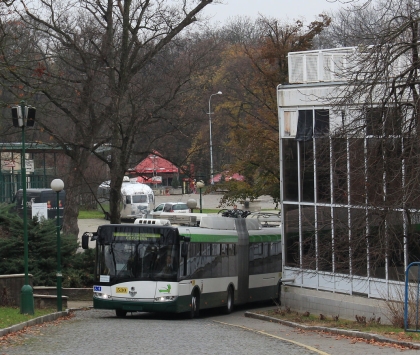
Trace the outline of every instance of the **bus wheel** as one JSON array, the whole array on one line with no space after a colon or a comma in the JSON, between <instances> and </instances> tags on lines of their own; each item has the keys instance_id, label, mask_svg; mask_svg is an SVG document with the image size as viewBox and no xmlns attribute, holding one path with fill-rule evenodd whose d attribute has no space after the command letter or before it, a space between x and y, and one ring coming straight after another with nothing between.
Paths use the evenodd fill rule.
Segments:
<instances>
[{"instance_id":1,"label":"bus wheel","mask_svg":"<svg viewBox=\"0 0 420 355\"><path fill-rule=\"evenodd\" d=\"M116 309L116 315L118 318L122 318L126 317L127 311L122 310L120 309Z\"/></svg>"},{"instance_id":2,"label":"bus wheel","mask_svg":"<svg viewBox=\"0 0 420 355\"><path fill-rule=\"evenodd\" d=\"M229 287L228 289L226 302L225 311L224 313L226 314L230 314L232 312L234 303L234 300L232 287Z\"/></svg>"},{"instance_id":3,"label":"bus wheel","mask_svg":"<svg viewBox=\"0 0 420 355\"><path fill-rule=\"evenodd\" d=\"M199 297L197 296L197 292L194 292L191 296L191 309L189 315L190 319L196 318L199 317Z\"/></svg>"}]
</instances>

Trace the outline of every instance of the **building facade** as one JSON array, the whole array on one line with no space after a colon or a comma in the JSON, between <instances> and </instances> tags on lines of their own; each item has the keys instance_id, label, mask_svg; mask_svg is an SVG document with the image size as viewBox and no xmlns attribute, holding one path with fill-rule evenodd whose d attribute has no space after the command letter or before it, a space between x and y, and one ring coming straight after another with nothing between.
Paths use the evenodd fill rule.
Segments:
<instances>
[{"instance_id":1,"label":"building facade","mask_svg":"<svg viewBox=\"0 0 420 355\"><path fill-rule=\"evenodd\" d=\"M404 287L404 274L408 265L420 257L418 225L420 203L413 197L408 204L401 195L408 191L407 177L415 164L416 156L398 159L408 140L401 128L401 118L391 109L386 111L374 105L360 113L361 102L354 102L347 107L336 109L337 98L349 89L344 72L356 48L342 48L326 50L289 53L289 85L278 85L277 92L280 139L281 208L283 221L284 255L283 279L295 280L286 284L283 296L287 305L303 309L315 299L323 299L322 305L312 305L321 311L328 310L337 314L371 314L380 311L381 306L368 300L401 300ZM358 118L357 128L351 131L353 116ZM360 308L354 304L355 296L360 297ZM382 121L380 131L373 123ZM383 124L385 115L392 124Z\"/></svg>"}]
</instances>

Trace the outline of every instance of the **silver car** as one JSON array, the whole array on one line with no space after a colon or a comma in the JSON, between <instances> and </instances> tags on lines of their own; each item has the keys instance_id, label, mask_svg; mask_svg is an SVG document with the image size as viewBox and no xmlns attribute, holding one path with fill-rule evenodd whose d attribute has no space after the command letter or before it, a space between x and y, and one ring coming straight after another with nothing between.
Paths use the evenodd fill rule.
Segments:
<instances>
[{"instance_id":1,"label":"silver car","mask_svg":"<svg viewBox=\"0 0 420 355\"><path fill-rule=\"evenodd\" d=\"M185 213L189 213L190 211L186 203L182 202L168 202L166 203L162 203L157 206L150 214L152 216L161 214L163 212L170 212Z\"/></svg>"}]
</instances>

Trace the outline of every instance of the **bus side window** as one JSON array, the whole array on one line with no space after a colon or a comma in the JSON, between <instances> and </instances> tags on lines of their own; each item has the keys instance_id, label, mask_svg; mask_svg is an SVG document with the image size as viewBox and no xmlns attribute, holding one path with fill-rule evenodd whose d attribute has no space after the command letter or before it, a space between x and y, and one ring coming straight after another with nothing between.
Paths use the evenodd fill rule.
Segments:
<instances>
[{"instance_id":1,"label":"bus side window","mask_svg":"<svg viewBox=\"0 0 420 355\"><path fill-rule=\"evenodd\" d=\"M211 254L212 256L216 256L221 255L220 248L220 244L212 244L212 250Z\"/></svg>"},{"instance_id":2,"label":"bus side window","mask_svg":"<svg viewBox=\"0 0 420 355\"><path fill-rule=\"evenodd\" d=\"M188 269L187 274L193 277L196 276L196 273L198 269L202 267L200 255L200 243L190 243L189 246L189 253L187 269Z\"/></svg>"},{"instance_id":3,"label":"bus side window","mask_svg":"<svg viewBox=\"0 0 420 355\"><path fill-rule=\"evenodd\" d=\"M229 244L228 247L228 255L230 256L234 256L235 254L235 244Z\"/></svg>"},{"instance_id":4,"label":"bus side window","mask_svg":"<svg viewBox=\"0 0 420 355\"><path fill-rule=\"evenodd\" d=\"M132 196L128 195L126 197L126 204L131 204L131 197Z\"/></svg>"}]
</instances>

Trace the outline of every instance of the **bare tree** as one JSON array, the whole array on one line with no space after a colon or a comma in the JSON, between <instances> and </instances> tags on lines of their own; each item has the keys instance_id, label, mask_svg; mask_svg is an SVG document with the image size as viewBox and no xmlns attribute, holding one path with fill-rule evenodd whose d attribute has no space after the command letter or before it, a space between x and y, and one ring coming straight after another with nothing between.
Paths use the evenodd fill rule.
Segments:
<instances>
[{"instance_id":1,"label":"bare tree","mask_svg":"<svg viewBox=\"0 0 420 355\"><path fill-rule=\"evenodd\" d=\"M300 21L288 24L274 18L261 18L253 23L246 19L239 19L222 29L224 41L224 50L221 63L213 80L213 87L223 91L223 97L215 107L221 112L216 116L224 115L214 125L216 171L221 172L227 170L245 175L245 181L238 182L233 180L226 183L224 188L229 191L224 196L223 202L231 203L236 200L254 199L262 195L271 195L276 202L280 197L278 142L279 137L277 100L275 87L279 84L287 81L287 52L311 49L314 38L329 25L330 20L328 16L321 15L318 20L306 26Z\"/></svg>"},{"instance_id":2,"label":"bare tree","mask_svg":"<svg viewBox=\"0 0 420 355\"><path fill-rule=\"evenodd\" d=\"M154 83L158 56L181 32L196 21L199 13L214 0L186 1L137 0L117 1L113 0L51 1L14 1L14 13L6 21L20 21L31 34L31 39L35 43L30 47L31 53L22 57L3 52L3 68L8 69L4 79L17 81L23 84L27 93L39 93L44 115L40 121L41 128L57 141L72 159L66 179L68 207L65 214L64 229L77 233L78 196L81 186L90 180L85 174L92 154L109 167L111 178L110 208L111 222L119 223L120 190L124 174L133 162L133 149L135 145L138 153L149 151L151 142L162 132L148 136L165 116L168 120L174 118L164 113L165 109L175 98L187 81L187 77L167 89Z\"/></svg>"}]
</instances>

